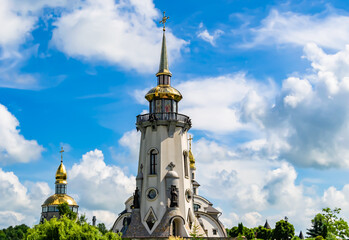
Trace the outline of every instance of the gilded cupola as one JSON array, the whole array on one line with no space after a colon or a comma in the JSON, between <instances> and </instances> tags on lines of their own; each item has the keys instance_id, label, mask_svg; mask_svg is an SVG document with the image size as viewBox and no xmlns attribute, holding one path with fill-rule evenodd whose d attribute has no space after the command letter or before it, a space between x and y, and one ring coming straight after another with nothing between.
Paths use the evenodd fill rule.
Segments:
<instances>
[{"instance_id":1,"label":"gilded cupola","mask_svg":"<svg viewBox=\"0 0 349 240\"><path fill-rule=\"evenodd\" d=\"M61 154L61 162L56 172L56 177L55 175L56 180L55 184L67 184L67 173L65 167L63 163L63 157ZM61 152L62 154L64 151L62 147Z\"/></svg>"},{"instance_id":2,"label":"gilded cupola","mask_svg":"<svg viewBox=\"0 0 349 240\"><path fill-rule=\"evenodd\" d=\"M59 213L58 206L63 203L67 203L72 211L78 213L78 205L74 199L71 196L67 195L67 172L63 163L63 153L64 151L62 146L60 153L61 153L61 162L56 172L55 177L56 181L55 182L55 194L46 199L46 200L42 205L41 223L42 221L43 223L44 219L48 220L55 216L55 217L59 217Z\"/></svg>"},{"instance_id":3,"label":"gilded cupola","mask_svg":"<svg viewBox=\"0 0 349 240\"><path fill-rule=\"evenodd\" d=\"M188 138L189 142L189 156L190 168L194 170L196 169L195 164L195 159L191 150L192 141L193 139L191 134L189 140Z\"/></svg>"}]
</instances>

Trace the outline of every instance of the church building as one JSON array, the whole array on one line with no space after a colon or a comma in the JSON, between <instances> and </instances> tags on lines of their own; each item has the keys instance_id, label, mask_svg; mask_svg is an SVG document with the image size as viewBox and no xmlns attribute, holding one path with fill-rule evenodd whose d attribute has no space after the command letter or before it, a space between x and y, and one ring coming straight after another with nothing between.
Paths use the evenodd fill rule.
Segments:
<instances>
[{"instance_id":1,"label":"church building","mask_svg":"<svg viewBox=\"0 0 349 240\"><path fill-rule=\"evenodd\" d=\"M71 197L72 196L67 195L67 173L64 165L63 164L63 151L64 153L63 147L60 152L61 152L61 162L56 172L56 174L55 179L56 177L55 186L55 194L49 197L42 205L42 210L40 222L43 222L45 218L48 222L53 217L59 218L58 204L59 205L63 203L67 203L72 211L78 213L78 209L79 207L75 200Z\"/></svg>"},{"instance_id":2,"label":"church building","mask_svg":"<svg viewBox=\"0 0 349 240\"><path fill-rule=\"evenodd\" d=\"M149 103L149 113L138 115L136 125L141 134L138 169L135 193L125 201L125 210L119 214L112 228L113 232L122 232L124 237L167 237L172 236L189 237L193 234L204 237L227 237L224 226L219 220L221 212L214 208L212 203L198 194L199 183L195 180L196 174L195 159L191 150L191 140L188 136L188 132L191 127L191 119L187 116L179 113L179 103L182 98L181 93L170 85L172 74L169 70L166 47L165 24L168 17L164 16L161 22L164 26L159 70L156 75L157 79L157 86L151 89L145 96Z\"/></svg>"}]
</instances>

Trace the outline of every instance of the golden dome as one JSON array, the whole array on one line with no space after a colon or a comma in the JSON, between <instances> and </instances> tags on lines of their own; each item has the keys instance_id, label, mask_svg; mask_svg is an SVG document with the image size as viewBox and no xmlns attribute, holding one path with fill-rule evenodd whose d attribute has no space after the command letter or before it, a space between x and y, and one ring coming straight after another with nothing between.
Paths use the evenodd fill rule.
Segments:
<instances>
[{"instance_id":1,"label":"golden dome","mask_svg":"<svg viewBox=\"0 0 349 240\"><path fill-rule=\"evenodd\" d=\"M56 182L54 183L59 184L67 184L67 173L64 165L63 164L62 160L61 163L58 168L56 172Z\"/></svg>"},{"instance_id":2,"label":"golden dome","mask_svg":"<svg viewBox=\"0 0 349 240\"><path fill-rule=\"evenodd\" d=\"M190 168L195 170L196 169L195 164L195 159L191 151L192 150L189 150L189 154Z\"/></svg>"},{"instance_id":3,"label":"golden dome","mask_svg":"<svg viewBox=\"0 0 349 240\"><path fill-rule=\"evenodd\" d=\"M181 94L178 90L174 88L169 85L158 85L150 90L146 95L145 98L149 101L154 100L152 99L156 98L173 99L178 102L182 99L182 95Z\"/></svg>"},{"instance_id":4,"label":"golden dome","mask_svg":"<svg viewBox=\"0 0 349 240\"><path fill-rule=\"evenodd\" d=\"M55 194L51 196L43 203L43 205L42 206L57 205L64 203L66 203L70 206L78 206L78 205L74 199L68 195L66 194Z\"/></svg>"}]
</instances>

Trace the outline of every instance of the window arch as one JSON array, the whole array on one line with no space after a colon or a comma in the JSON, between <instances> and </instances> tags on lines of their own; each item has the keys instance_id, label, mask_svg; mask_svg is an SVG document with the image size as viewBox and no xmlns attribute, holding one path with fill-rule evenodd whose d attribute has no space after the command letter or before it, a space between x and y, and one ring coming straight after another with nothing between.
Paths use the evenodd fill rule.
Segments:
<instances>
[{"instance_id":1,"label":"window arch","mask_svg":"<svg viewBox=\"0 0 349 240\"><path fill-rule=\"evenodd\" d=\"M188 152L186 151L183 152L184 162L184 169L185 177L189 178L187 177L189 177L188 161Z\"/></svg>"},{"instance_id":2,"label":"window arch","mask_svg":"<svg viewBox=\"0 0 349 240\"><path fill-rule=\"evenodd\" d=\"M156 174L157 157L157 151L154 149L150 151L150 174Z\"/></svg>"}]
</instances>

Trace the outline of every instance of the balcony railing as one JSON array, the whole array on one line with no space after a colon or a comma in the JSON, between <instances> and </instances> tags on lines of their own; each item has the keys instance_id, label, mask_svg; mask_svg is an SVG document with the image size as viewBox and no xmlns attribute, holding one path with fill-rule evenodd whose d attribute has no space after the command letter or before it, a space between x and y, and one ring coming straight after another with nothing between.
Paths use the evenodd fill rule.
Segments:
<instances>
[{"instance_id":1,"label":"balcony railing","mask_svg":"<svg viewBox=\"0 0 349 240\"><path fill-rule=\"evenodd\" d=\"M177 113L172 113L151 113L140 115L137 116L137 124L140 123L147 121L151 121L162 120L169 120L182 122L187 123L191 125L191 121L189 117L185 115Z\"/></svg>"}]
</instances>

